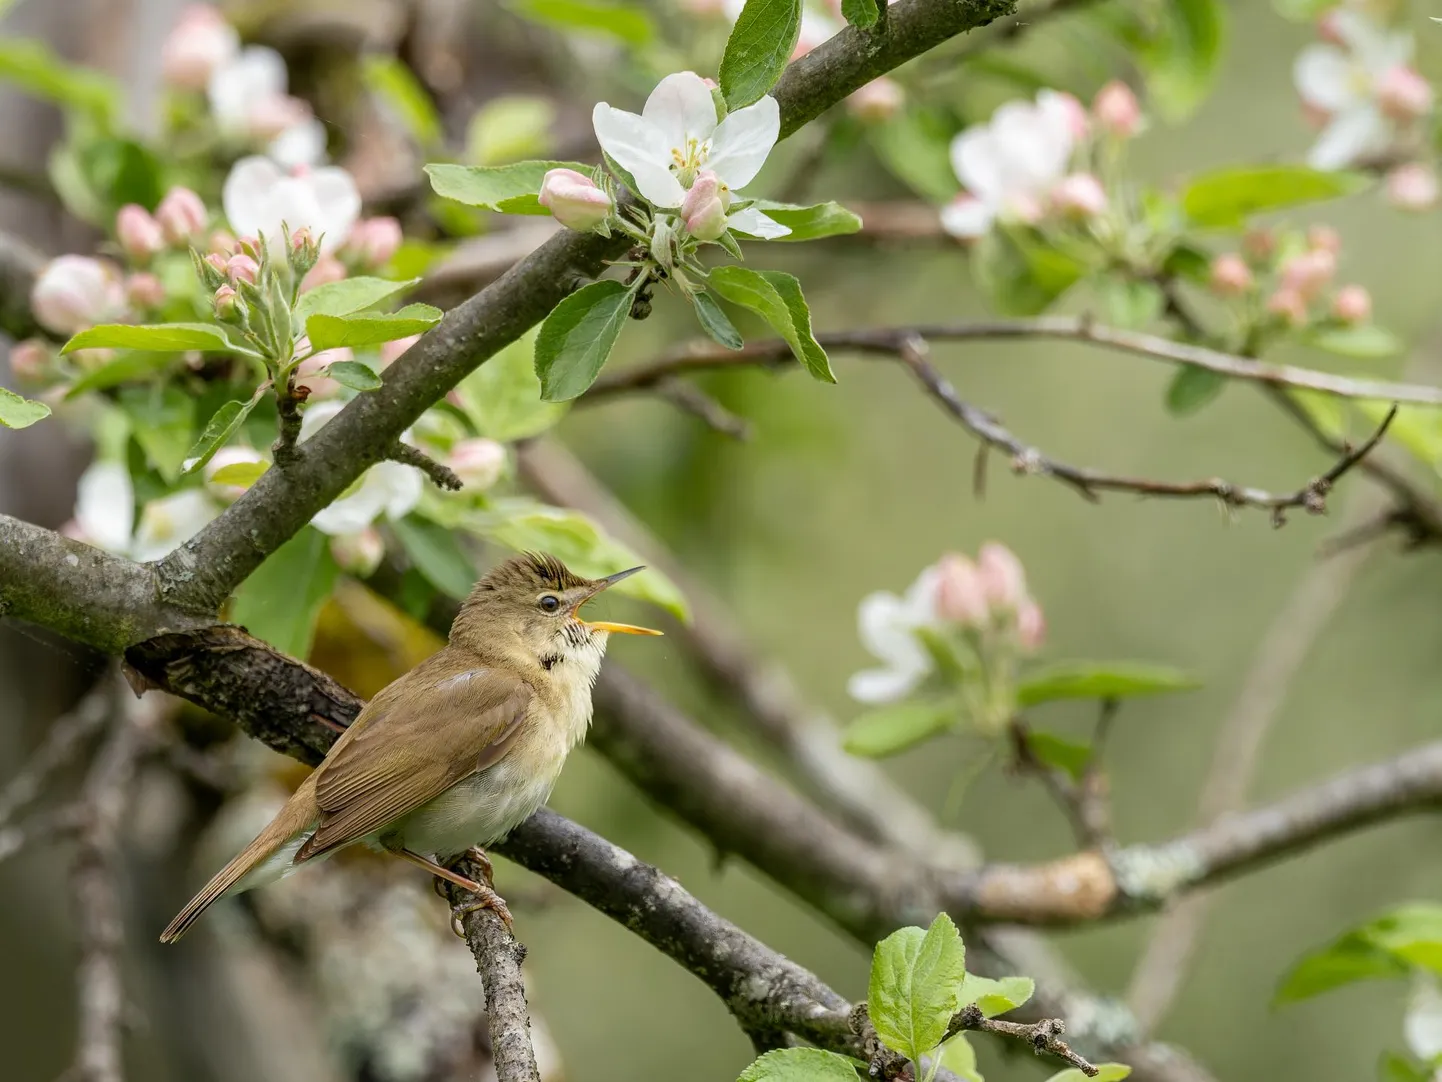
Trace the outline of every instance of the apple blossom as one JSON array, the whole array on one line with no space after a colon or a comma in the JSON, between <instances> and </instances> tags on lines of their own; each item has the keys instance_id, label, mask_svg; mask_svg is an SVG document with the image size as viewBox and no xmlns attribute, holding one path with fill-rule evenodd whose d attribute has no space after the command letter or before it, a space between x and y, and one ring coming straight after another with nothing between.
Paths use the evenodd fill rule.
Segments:
<instances>
[{"instance_id":1,"label":"apple blossom","mask_svg":"<svg viewBox=\"0 0 1442 1082\"><path fill-rule=\"evenodd\" d=\"M190 4L182 10L179 18L162 45L161 54L162 75L167 84L180 89L198 91L205 89L215 69L230 60L239 50L239 37L235 29L210 4Z\"/></svg>"},{"instance_id":2,"label":"apple blossom","mask_svg":"<svg viewBox=\"0 0 1442 1082\"><path fill-rule=\"evenodd\" d=\"M324 167L287 173L271 159L252 155L235 162L223 186L222 203L229 225L239 234L263 234L269 247L278 252L283 241L281 225L285 224L292 233L307 227L317 236L321 253L331 253L345 240L359 216L362 201L351 174L338 167Z\"/></svg>"},{"instance_id":3,"label":"apple blossom","mask_svg":"<svg viewBox=\"0 0 1442 1082\"><path fill-rule=\"evenodd\" d=\"M325 256L320 258L304 276L301 282L300 289L302 293L318 286L342 280L347 277L347 271L344 265L336 258L332 256Z\"/></svg>"},{"instance_id":4,"label":"apple blossom","mask_svg":"<svg viewBox=\"0 0 1442 1082\"><path fill-rule=\"evenodd\" d=\"M949 150L954 171L971 198L952 202L942 210L942 225L949 233L963 238L984 235L999 216L1034 221L1051 188L1064 176L1075 144L1069 107L1061 94L1043 89L1034 102L1012 101L998 108L988 123L969 127L954 139Z\"/></svg>"},{"instance_id":5,"label":"apple blossom","mask_svg":"<svg viewBox=\"0 0 1442 1082\"><path fill-rule=\"evenodd\" d=\"M118 317L123 310L125 302L123 286L118 270L111 264L90 257L66 255L51 260L38 275L31 292L31 307L37 321L48 330L61 335L72 335L85 328Z\"/></svg>"},{"instance_id":6,"label":"apple blossom","mask_svg":"<svg viewBox=\"0 0 1442 1082\"><path fill-rule=\"evenodd\" d=\"M1437 979L1431 972L1420 968L1414 971L1413 985L1403 1023L1404 1035L1409 1050L1425 1063L1434 1063L1442 1053L1442 992L1438 988Z\"/></svg>"},{"instance_id":7,"label":"apple blossom","mask_svg":"<svg viewBox=\"0 0 1442 1082\"><path fill-rule=\"evenodd\" d=\"M1128 139L1137 133L1141 125L1141 109L1136 95L1127 84L1118 80L1112 80L1104 85L1093 98L1092 113L1100 129L1115 138Z\"/></svg>"},{"instance_id":8,"label":"apple blossom","mask_svg":"<svg viewBox=\"0 0 1442 1082\"><path fill-rule=\"evenodd\" d=\"M1336 255L1341 249L1341 239L1337 230L1330 226L1323 224L1314 224L1308 227L1306 235L1308 247L1314 250L1324 250Z\"/></svg>"},{"instance_id":9,"label":"apple blossom","mask_svg":"<svg viewBox=\"0 0 1442 1082\"><path fill-rule=\"evenodd\" d=\"M941 619L970 627L981 627L989 621L990 609L980 572L972 561L958 554L947 554L936 565L938 574L936 584L936 612Z\"/></svg>"},{"instance_id":10,"label":"apple blossom","mask_svg":"<svg viewBox=\"0 0 1442 1082\"><path fill-rule=\"evenodd\" d=\"M1334 253L1326 249L1317 248L1308 250L1286 260L1281 267L1281 280L1284 288L1295 292L1306 301L1314 299L1331 280L1335 273L1337 261Z\"/></svg>"},{"instance_id":11,"label":"apple blossom","mask_svg":"<svg viewBox=\"0 0 1442 1082\"><path fill-rule=\"evenodd\" d=\"M141 310L157 308L166 301L166 293L163 283L156 275L146 272L140 272L128 276L125 281L125 290L128 303L133 307Z\"/></svg>"},{"instance_id":12,"label":"apple blossom","mask_svg":"<svg viewBox=\"0 0 1442 1082\"><path fill-rule=\"evenodd\" d=\"M1210 270L1210 284L1213 291L1222 296L1235 296L1243 294L1251 290L1254 284L1251 270L1245 261L1239 255L1228 253L1213 258Z\"/></svg>"},{"instance_id":13,"label":"apple blossom","mask_svg":"<svg viewBox=\"0 0 1442 1082\"><path fill-rule=\"evenodd\" d=\"M126 204L117 211L115 229L118 242L126 254L136 261L144 262L166 246L166 238L159 223L145 208L137 204Z\"/></svg>"},{"instance_id":14,"label":"apple blossom","mask_svg":"<svg viewBox=\"0 0 1442 1082\"><path fill-rule=\"evenodd\" d=\"M867 650L883 662L883 667L859 671L849 678L847 689L852 698L865 703L885 703L903 698L918 686L932 668L932 659L918 638L916 631L937 625L937 586L941 573L935 566L924 569L902 597L880 590L863 598L858 609L858 635Z\"/></svg>"},{"instance_id":15,"label":"apple blossom","mask_svg":"<svg viewBox=\"0 0 1442 1082\"><path fill-rule=\"evenodd\" d=\"M260 270L258 262L250 256L242 253L237 253L226 260L225 271L227 276L234 284L243 281L255 282Z\"/></svg>"},{"instance_id":16,"label":"apple blossom","mask_svg":"<svg viewBox=\"0 0 1442 1082\"><path fill-rule=\"evenodd\" d=\"M150 562L164 557L196 534L219 514L219 509L202 489L185 489L163 498L150 501L144 506L128 552L131 558L139 562Z\"/></svg>"},{"instance_id":17,"label":"apple blossom","mask_svg":"<svg viewBox=\"0 0 1442 1082\"><path fill-rule=\"evenodd\" d=\"M1372 301L1369 291L1363 285L1346 285L1338 290L1333 300L1332 306L1333 314L1344 323L1353 324L1365 322L1371 317Z\"/></svg>"},{"instance_id":18,"label":"apple blossom","mask_svg":"<svg viewBox=\"0 0 1442 1082\"><path fill-rule=\"evenodd\" d=\"M905 94L900 85L893 79L883 76L865 84L845 99L845 107L855 117L865 123L879 123L892 118L901 110L905 102Z\"/></svg>"},{"instance_id":19,"label":"apple blossom","mask_svg":"<svg viewBox=\"0 0 1442 1082\"><path fill-rule=\"evenodd\" d=\"M456 442L445 462L468 489L483 491L493 486L504 473L507 459L505 446L496 440L485 438L474 438Z\"/></svg>"},{"instance_id":20,"label":"apple blossom","mask_svg":"<svg viewBox=\"0 0 1442 1082\"><path fill-rule=\"evenodd\" d=\"M1067 128L1074 141L1078 143L1086 139L1090 131L1090 119L1084 105L1073 95L1066 92L1056 91L1056 107L1066 121Z\"/></svg>"},{"instance_id":21,"label":"apple blossom","mask_svg":"<svg viewBox=\"0 0 1442 1082\"><path fill-rule=\"evenodd\" d=\"M1433 90L1429 83L1413 68L1403 65L1391 69L1382 76L1376 88L1377 102L1383 113L1395 120L1405 121L1414 120L1430 112L1433 104Z\"/></svg>"},{"instance_id":22,"label":"apple blossom","mask_svg":"<svg viewBox=\"0 0 1442 1082\"><path fill-rule=\"evenodd\" d=\"M232 444L218 449L202 469L208 491L215 497L226 503L233 502L247 491L248 486L215 482L215 475L226 466L267 462L264 456L256 450L243 444Z\"/></svg>"},{"instance_id":23,"label":"apple blossom","mask_svg":"<svg viewBox=\"0 0 1442 1082\"><path fill-rule=\"evenodd\" d=\"M424 484L424 477L416 468L391 461L383 461L373 466L363 474L355 490L333 502L314 516L311 522L321 532L334 536L357 533L368 526L378 517L399 518L410 512L420 500ZM299 439L304 442L345 407L343 402L331 400L307 407L303 415Z\"/></svg>"},{"instance_id":24,"label":"apple blossom","mask_svg":"<svg viewBox=\"0 0 1442 1082\"><path fill-rule=\"evenodd\" d=\"M1307 300L1296 290L1285 286L1273 293L1267 300L1266 308L1269 313L1277 317L1285 324L1292 327L1298 327L1306 324L1308 320Z\"/></svg>"},{"instance_id":25,"label":"apple blossom","mask_svg":"<svg viewBox=\"0 0 1442 1082\"><path fill-rule=\"evenodd\" d=\"M1003 610L1018 611L1028 597L1024 570L1020 561L1006 546L996 542L988 542L981 547L978 558L978 568L984 592L990 605Z\"/></svg>"},{"instance_id":26,"label":"apple blossom","mask_svg":"<svg viewBox=\"0 0 1442 1082\"><path fill-rule=\"evenodd\" d=\"M262 46L250 46L212 72L207 89L211 110L220 129L233 135L268 140L267 154L287 168L317 164L324 160L326 140L325 126L313 116L308 104L287 94L288 76L283 58L275 50Z\"/></svg>"},{"instance_id":27,"label":"apple blossom","mask_svg":"<svg viewBox=\"0 0 1442 1082\"><path fill-rule=\"evenodd\" d=\"M701 77L690 71L668 75L656 86L639 115L619 110L603 102L594 106L593 123L598 141L606 154L633 177L640 195L659 209L677 209L684 203L686 192L702 170L710 170L733 195L757 176L779 135L780 116L777 100L768 95L750 105L733 111L718 123L715 101ZM791 231L752 207L729 216L728 228L768 240L787 235Z\"/></svg>"},{"instance_id":28,"label":"apple blossom","mask_svg":"<svg viewBox=\"0 0 1442 1082\"><path fill-rule=\"evenodd\" d=\"M8 361L11 372L18 383L31 386L39 386L47 382L51 374L53 358L50 349L44 340L32 338L15 343L9 348Z\"/></svg>"},{"instance_id":29,"label":"apple blossom","mask_svg":"<svg viewBox=\"0 0 1442 1082\"><path fill-rule=\"evenodd\" d=\"M185 244L204 230L207 224L208 212L200 196L188 188L177 186L168 190L158 205L155 216L168 242L173 245Z\"/></svg>"},{"instance_id":30,"label":"apple blossom","mask_svg":"<svg viewBox=\"0 0 1442 1082\"><path fill-rule=\"evenodd\" d=\"M541 205L549 210L559 223L570 229L583 232L590 231L605 222L613 211L613 202L610 196L589 177L577 171L564 168L550 169L544 176L538 197Z\"/></svg>"},{"instance_id":31,"label":"apple blossom","mask_svg":"<svg viewBox=\"0 0 1442 1082\"><path fill-rule=\"evenodd\" d=\"M234 288L228 284L222 284L215 292L212 298L213 305L217 318L224 322L232 322L239 318L241 313L239 296Z\"/></svg>"},{"instance_id":32,"label":"apple blossom","mask_svg":"<svg viewBox=\"0 0 1442 1082\"><path fill-rule=\"evenodd\" d=\"M1439 196L1439 182L1435 170L1419 161L1398 166L1387 173L1385 184L1386 195L1390 204L1399 209L1411 211L1427 211L1437 205Z\"/></svg>"},{"instance_id":33,"label":"apple blossom","mask_svg":"<svg viewBox=\"0 0 1442 1082\"><path fill-rule=\"evenodd\" d=\"M1108 203L1106 194L1097 178L1090 173L1076 173L1063 178L1053 188L1050 196L1052 206L1065 217L1081 220L1097 217L1106 211Z\"/></svg>"},{"instance_id":34,"label":"apple blossom","mask_svg":"<svg viewBox=\"0 0 1442 1082\"><path fill-rule=\"evenodd\" d=\"M403 241L402 227L396 218L387 215L358 220L345 242L344 249L352 254L364 265L375 268L384 266L393 257Z\"/></svg>"},{"instance_id":35,"label":"apple blossom","mask_svg":"<svg viewBox=\"0 0 1442 1082\"><path fill-rule=\"evenodd\" d=\"M129 549L134 522L134 490L129 471L122 463L110 461L96 461L86 468L78 480L74 519L76 533L89 544L111 552L124 553Z\"/></svg>"},{"instance_id":36,"label":"apple blossom","mask_svg":"<svg viewBox=\"0 0 1442 1082\"><path fill-rule=\"evenodd\" d=\"M385 555L385 543L379 532L371 525L359 531L333 536L330 541L330 550L340 568L348 573L360 578L369 577L379 566Z\"/></svg>"},{"instance_id":37,"label":"apple blossom","mask_svg":"<svg viewBox=\"0 0 1442 1082\"><path fill-rule=\"evenodd\" d=\"M1044 615L1039 605L1029 597L1017 611L1016 628L1016 640L1019 647L1025 652L1033 652L1040 648L1045 639L1046 627Z\"/></svg>"},{"instance_id":38,"label":"apple blossom","mask_svg":"<svg viewBox=\"0 0 1442 1082\"><path fill-rule=\"evenodd\" d=\"M726 214L728 199L715 174L709 170L702 170L687 192L681 208L681 216L688 231L700 241L715 241L726 229Z\"/></svg>"},{"instance_id":39,"label":"apple blossom","mask_svg":"<svg viewBox=\"0 0 1442 1082\"><path fill-rule=\"evenodd\" d=\"M1270 260L1277 250L1277 238L1273 231L1259 226L1248 230L1243 234L1241 245L1243 256L1254 265L1263 264Z\"/></svg>"}]
</instances>

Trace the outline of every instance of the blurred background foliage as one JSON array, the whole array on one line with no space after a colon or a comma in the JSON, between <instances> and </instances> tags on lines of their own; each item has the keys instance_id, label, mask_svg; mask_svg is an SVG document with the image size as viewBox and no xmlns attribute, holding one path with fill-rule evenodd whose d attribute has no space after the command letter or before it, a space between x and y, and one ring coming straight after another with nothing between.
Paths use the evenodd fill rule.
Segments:
<instances>
[{"instance_id":1,"label":"blurred background foliage","mask_svg":"<svg viewBox=\"0 0 1442 1082\"><path fill-rule=\"evenodd\" d=\"M1299 515L1278 531L1258 512L1228 516L1206 501L1170 503L1111 496L1095 507L1046 479L1016 479L994 460L984 499L971 486L974 446L892 362L839 357L834 389L789 372L708 376L705 387L755 426L755 439L743 446L704 429L663 402L634 397L577 410L559 428L564 441L734 610L761 650L789 665L808 694L844 721L860 711L844 694L846 676L867 662L854 631L857 601L872 589L900 590L941 553L1000 539L1021 555L1050 624L1046 657L1141 658L1190 669L1206 682L1200 691L1125 706L1108 753L1119 838L1159 841L1189 826L1213 744L1265 630L1364 481L1352 477L1333 501L1332 521ZM1380 1050L1398 1046L1404 984L1370 983L1273 1011L1276 980L1299 954L1388 905L1442 891L1436 822L1418 819L1355 835L1223 888L1191 978L1158 1035L1190 1049L1228 1082L1304 1078L1327 1082L1372 1077ZM1233 386L1208 410L1179 421L1161 408L1171 371L1156 362L1053 341L936 345L935 359L967 398L999 413L1016 432L1061 460L1161 478L1213 476L1288 491L1329 464L1311 441L1247 386ZM730 1080L750 1057L749 1044L703 985L606 919L501 862L500 889L533 899L516 905L535 1007L551 1027L571 1082L660 1077ZM1385 543L1363 570L1289 690L1252 794L1257 800L1433 736L1442 696L1441 566L1433 552L1405 555ZM711 906L853 997L864 994L868 954L741 864L724 860L644 801L592 752L570 761L551 805L664 869ZM1231 32L1213 91L1182 124L1158 123L1132 147L1136 174L1160 186L1218 164L1296 159L1309 140L1291 83L1290 60L1311 34L1263 3L1228 4ZM63 854L39 850L0 867L0 1075L25 1082L55 1077L68 1059L74 994ZM803 279L818 331L984 316L964 255L951 241L882 245L852 239L769 253L771 264ZM1403 217L1366 192L1286 220L1331 222L1341 233L1343 274L1373 290L1380 322L1413 343L1413 374L1438 379L1439 216ZM1002 859L1059 856L1072 846L1065 822L1039 786L991 767L973 777L974 745L949 738L886 764L909 791ZM484 61L524 43L511 64L466 69L475 104L516 89L555 91L560 134L593 99L634 100L651 81L633 69L600 87L515 17L473 4L459 18ZM11 764L100 662L73 647L0 627L0 715L32 720L0 727L0 762ZM53 525L68 515L67 485L84 453L37 429L9 437L0 507ZM418 630L386 650L366 645L342 596L324 615L314 659L363 694L377 689L428 649ZM1118 69L1081 26L1061 17L994 55L1044 73L1049 84L1086 95ZM1097 989L1121 995L1154 916L1056 936L1063 951ZM757 756L768 755L691 677L675 646L620 641L612 652ZM168 1021L140 991L163 972L156 945L136 939L135 1078L179 1081L156 1050ZM819 198L882 200L908 194L861 148L824 162L809 189ZM956 73L945 51L920 67L975 120L1018 90L1004 80ZM694 331L690 313L664 300L646 325L629 327L612 365L644 360ZM94 61L122 72L140 70L167 22L161 5L122 3L129 42ZM988 1079L1040 1078L1044 1065L981 1039ZM291 29L335 6L318 2L245 8L256 28L287 15ZM104 1L50 0L51 28L111 14ZM805 132L777 154L755 190L768 193L805 148ZM1061 703L1045 708L1060 730L1084 733L1090 710ZM1359 368L1300 348L1293 358L1314 367ZM0 132L34 119L6 98ZM1442 51L1423 40L1421 70L1436 76ZM1378 376L1400 377L1406 358L1369 362ZM22 4L13 25L47 20ZM216 1005L217 1041L225 1041L224 1004Z\"/></svg>"}]
</instances>

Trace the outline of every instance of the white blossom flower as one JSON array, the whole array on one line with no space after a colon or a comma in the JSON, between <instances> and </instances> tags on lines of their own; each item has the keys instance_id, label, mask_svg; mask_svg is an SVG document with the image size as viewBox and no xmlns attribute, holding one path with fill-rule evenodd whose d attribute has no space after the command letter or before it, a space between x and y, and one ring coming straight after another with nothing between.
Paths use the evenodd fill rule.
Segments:
<instances>
[{"instance_id":1,"label":"white blossom flower","mask_svg":"<svg viewBox=\"0 0 1442 1082\"><path fill-rule=\"evenodd\" d=\"M1411 33L1392 30L1373 21L1362 11L1343 8L1330 13L1326 22L1339 44L1315 43L1303 49L1294 62L1293 79L1305 104L1327 118L1321 135L1308 154L1308 163L1319 169L1338 169L1386 149L1395 135L1394 123L1387 115L1378 94L1396 81L1398 72L1406 72L1414 48Z\"/></svg>"},{"instance_id":2,"label":"white blossom flower","mask_svg":"<svg viewBox=\"0 0 1442 1082\"><path fill-rule=\"evenodd\" d=\"M134 520L134 488L128 471L122 463L99 460L89 466L78 481L75 514L75 532L80 538L97 547L144 562L160 559L191 538L220 513L215 503L201 489L187 489L147 503L142 511L138 528Z\"/></svg>"},{"instance_id":3,"label":"white blossom flower","mask_svg":"<svg viewBox=\"0 0 1442 1082\"><path fill-rule=\"evenodd\" d=\"M602 149L633 178L640 195L658 208L675 209L682 207L686 193L702 170L710 170L732 195L756 177L779 136L779 105L769 95L750 105L730 113L718 124L712 92L701 77L690 71L668 75L656 86L639 116L599 102L593 112L593 126ZM729 215L728 226L748 235L771 239L788 234L789 230L753 207Z\"/></svg>"},{"instance_id":4,"label":"white blossom flower","mask_svg":"<svg viewBox=\"0 0 1442 1082\"><path fill-rule=\"evenodd\" d=\"M284 60L275 50L262 46L249 46L216 67L210 76L207 91L212 114L222 131L251 138L268 140L267 154L285 166L316 165L325 160L326 136L324 125L314 117L305 103L287 93L288 75Z\"/></svg>"},{"instance_id":5,"label":"white blossom flower","mask_svg":"<svg viewBox=\"0 0 1442 1082\"><path fill-rule=\"evenodd\" d=\"M403 517L416 506L422 495L424 479L415 467L384 460L367 470L354 490L337 499L313 517L311 524L327 535L336 536L359 533L382 515L392 519ZM308 408L304 413L299 439L305 441L344 408L344 402L327 401Z\"/></svg>"},{"instance_id":6,"label":"white blossom flower","mask_svg":"<svg viewBox=\"0 0 1442 1082\"><path fill-rule=\"evenodd\" d=\"M1424 1061L1430 1063L1442 1054L1442 994L1435 978L1430 973L1418 972L1415 978L1403 1024L1405 1040L1413 1054Z\"/></svg>"},{"instance_id":7,"label":"white blossom flower","mask_svg":"<svg viewBox=\"0 0 1442 1082\"><path fill-rule=\"evenodd\" d=\"M334 166L285 172L277 163L263 156L248 156L235 163L223 186L222 206L232 229L241 236L264 234L273 250L282 243L281 222L286 223L292 236L303 227L319 238L321 252L332 252L347 238L361 211L361 199L353 178L344 169Z\"/></svg>"},{"instance_id":8,"label":"white blossom flower","mask_svg":"<svg viewBox=\"0 0 1442 1082\"><path fill-rule=\"evenodd\" d=\"M967 192L942 211L942 226L955 237L972 238L985 234L999 217L1033 221L1039 217L1051 189L1066 173L1077 137L1075 98L1050 90L1041 90L1034 102L1012 101L998 108L989 122L966 129L951 142L950 155L954 170Z\"/></svg>"},{"instance_id":9,"label":"white blossom flower","mask_svg":"<svg viewBox=\"0 0 1442 1082\"><path fill-rule=\"evenodd\" d=\"M189 5L181 11L179 18L163 44L161 52L162 74L169 85L188 90L203 90L216 69L234 57L239 48L239 35L212 5L199 3Z\"/></svg>"},{"instance_id":10,"label":"white blossom flower","mask_svg":"<svg viewBox=\"0 0 1442 1082\"><path fill-rule=\"evenodd\" d=\"M885 590L872 593L863 599L858 610L858 634L865 648L884 663L883 667L856 672L848 680L848 692L853 698L865 703L884 703L901 699L911 692L932 669L932 659L915 633L920 629L938 626L937 597L942 572L934 566L924 569L902 598Z\"/></svg>"},{"instance_id":11,"label":"white blossom flower","mask_svg":"<svg viewBox=\"0 0 1442 1082\"><path fill-rule=\"evenodd\" d=\"M148 502L144 507L130 547L129 555L134 560L145 562L160 559L194 536L219 514L219 509L202 489L186 489L166 497Z\"/></svg>"},{"instance_id":12,"label":"white blossom flower","mask_svg":"<svg viewBox=\"0 0 1442 1082\"><path fill-rule=\"evenodd\" d=\"M84 256L62 255L50 261L36 278L30 297L31 307L37 321L48 330L60 335L72 335L88 327L118 317L124 309L125 301L123 281L117 268L110 263Z\"/></svg>"}]
</instances>

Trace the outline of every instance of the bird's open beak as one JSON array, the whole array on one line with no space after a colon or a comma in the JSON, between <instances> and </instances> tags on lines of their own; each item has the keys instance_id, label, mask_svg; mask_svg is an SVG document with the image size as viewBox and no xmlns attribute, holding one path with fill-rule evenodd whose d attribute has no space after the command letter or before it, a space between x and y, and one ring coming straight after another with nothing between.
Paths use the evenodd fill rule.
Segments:
<instances>
[{"instance_id":1,"label":"bird's open beak","mask_svg":"<svg viewBox=\"0 0 1442 1082\"><path fill-rule=\"evenodd\" d=\"M584 625L592 630L641 635L660 636L663 632L653 629L626 624L604 621L581 621ZM597 581L595 586L577 605L572 614L579 620L579 610L586 602L616 583L644 569L643 565L612 574Z\"/></svg>"}]
</instances>

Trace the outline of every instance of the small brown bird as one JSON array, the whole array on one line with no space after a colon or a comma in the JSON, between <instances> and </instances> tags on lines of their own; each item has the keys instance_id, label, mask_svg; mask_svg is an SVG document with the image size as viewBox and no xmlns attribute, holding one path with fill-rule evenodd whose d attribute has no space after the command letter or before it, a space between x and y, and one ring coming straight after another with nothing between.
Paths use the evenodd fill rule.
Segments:
<instances>
[{"instance_id":1,"label":"small brown bird","mask_svg":"<svg viewBox=\"0 0 1442 1082\"><path fill-rule=\"evenodd\" d=\"M511 922L504 902L491 887L460 875L447 866L466 854L490 869L481 847L496 842L545 803L571 749L583 738L592 715L591 691L611 632L658 635L662 632L623 624L583 621L577 612L584 603L641 567L594 580L578 577L551 555L527 554L504 561L477 583L453 622L448 645L374 696L269 825L192 899L161 934L161 942L174 942L220 897L271 883L306 863L361 841L391 852L477 895L467 908L491 907Z\"/></svg>"}]
</instances>

